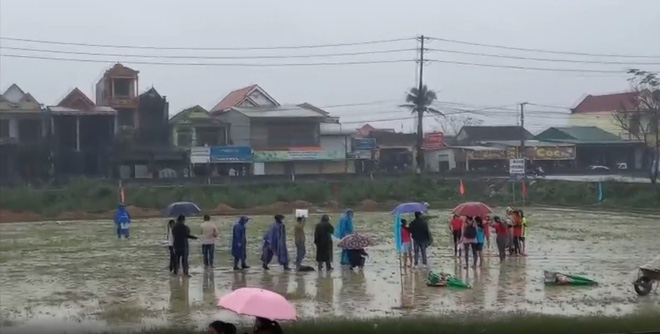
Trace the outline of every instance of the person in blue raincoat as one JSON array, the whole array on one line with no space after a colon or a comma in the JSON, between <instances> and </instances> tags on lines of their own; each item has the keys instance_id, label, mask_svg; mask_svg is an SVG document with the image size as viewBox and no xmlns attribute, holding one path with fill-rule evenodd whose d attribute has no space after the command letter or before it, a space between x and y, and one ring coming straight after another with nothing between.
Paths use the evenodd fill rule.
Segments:
<instances>
[{"instance_id":1,"label":"person in blue raincoat","mask_svg":"<svg viewBox=\"0 0 660 334\"><path fill-rule=\"evenodd\" d=\"M246 245L247 240L246 235L246 223L248 222L249 218L245 216L241 216L238 221L234 224L233 228L232 237L232 244L231 253L234 258L234 270L248 269L249 267L246 263L246 258L247 254ZM239 261L241 265L239 268Z\"/></svg>"},{"instance_id":2,"label":"person in blue raincoat","mask_svg":"<svg viewBox=\"0 0 660 334\"><path fill-rule=\"evenodd\" d=\"M114 221L117 227L117 237L120 238L123 236L128 239L129 235L130 216L124 205L120 203L117 208L115 214Z\"/></svg>"},{"instance_id":3,"label":"person in blue raincoat","mask_svg":"<svg viewBox=\"0 0 660 334\"><path fill-rule=\"evenodd\" d=\"M284 221L283 223L284 215L278 214L274 216L275 221L268 229L263 239L264 243L262 249L262 253L261 257L263 270L269 270L268 264L269 264L274 256L278 258L278 263L283 266L285 271L290 271L289 262L289 257L286 242L286 235Z\"/></svg>"},{"instance_id":4,"label":"person in blue raincoat","mask_svg":"<svg viewBox=\"0 0 660 334\"><path fill-rule=\"evenodd\" d=\"M353 226L353 222L352 220L354 213L352 209L347 209L344 214L341 218L338 225L337 229L335 229L335 237L341 240L344 237L350 234L354 234ZM340 264L343 265L350 265L349 257L347 250L342 250Z\"/></svg>"}]
</instances>

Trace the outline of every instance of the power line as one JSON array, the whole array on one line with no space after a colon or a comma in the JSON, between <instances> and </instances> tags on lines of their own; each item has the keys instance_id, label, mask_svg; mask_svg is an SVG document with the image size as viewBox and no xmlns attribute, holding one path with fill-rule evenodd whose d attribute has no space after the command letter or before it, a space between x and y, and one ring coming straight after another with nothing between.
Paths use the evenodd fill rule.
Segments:
<instances>
[{"instance_id":1,"label":"power line","mask_svg":"<svg viewBox=\"0 0 660 334\"><path fill-rule=\"evenodd\" d=\"M10 37L0 37L0 40L56 45L79 46L105 48L134 49L169 50L184 50L207 51L238 51L261 50L305 49L328 48L332 47L355 46L381 44L415 40L415 37L365 41L344 43L324 44L300 45L276 46L224 47L192 47L174 46L170 47L154 46L124 45L98 44L91 43L73 42L46 40L33 39Z\"/></svg>"},{"instance_id":2,"label":"power line","mask_svg":"<svg viewBox=\"0 0 660 334\"><path fill-rule=\"evenodd\" d=\"M288 67L311 66L326 66L349 65L364 65L371 64L394 63L414 62L416 60L410 59L399 59L397 60L384 60L362 61L325 62L307 63L275 63L271 64L257 63L252 64L248 63L206 63L172 62L132 61L134 60L123 61L123 63L141 65L158 65L181 66L209 66L213 67L217 66L222 67ZM106 63L110 62L110 60L71 58L67 58L40 56L21 55L15 54L0 54L0 57L32 59L58 61L97 63Z\"/></svg>"},{"instance_id":3,"label":"power line","mask_svg":"<svg viewBox=\"0 0 660 334\"><path fill-rule=\"evenodd\" d=\"M587 73L601 73L622 74L626 74L628 70L607 70L585 69L568 69L556 68L534 67L523 66L490 64L478 63L466 62L443 60L437 60L433 59L427 61L433 62L459 65L474 66L482 67L501 68L524 70L526 70L556 72Z\"/></svg>"},{"instance_id":4,"label":"power line","mask_svg":"<svg viewBox=\"0 0 660 334\"><path fill-rule=\"evenodd\" d=\"M535 61L556 62L575 63L594 64L617 65L660 65L660 62L634 62L612 61L581 60L563 59L542 58L519 56L504 55L462 51L430 48L428 51L435 51L439 52L465 55L480 56L498 58L525 60Z\"/></svg>"},{"instance_id":5,"label":"power line","mask_svg":"<svg viewBox=\"0 0 660 334\"><path fill-rule=\"evenodd\" d=\"M148 55L132 54L110 53L75 51L56 50L50 49L40 49L16 47L12 47L0 46L0 49L35 52L42 52L59 54L82 55L95 56L118 57L144 58L183 59L229 60L244 59L277 59L300 58L334 57L381 54L387 54L414 51L414 48L402 49L379 50L341 53L315 54L295 55L272 55L250 56L205 56L183 55Z\"/></svg>"},{"instance_id":6,"label":"power line","mask_svg":"<svg viewBox=\"0 0 660 334\"><path fill-rule=\"evenodd\" d=\"M660 55L638 55L616 54L604 54L580 52L562 51L551 50L543 49L525 48L490 44L471 42L442 38L429 37L431 38L429 39L443 42L467 45L494 48L501 49L522 51L529 52L535 52L557 54L582 56L601 57L631 58L656 58L660 59Z\"/></svg>"}]
</instances>

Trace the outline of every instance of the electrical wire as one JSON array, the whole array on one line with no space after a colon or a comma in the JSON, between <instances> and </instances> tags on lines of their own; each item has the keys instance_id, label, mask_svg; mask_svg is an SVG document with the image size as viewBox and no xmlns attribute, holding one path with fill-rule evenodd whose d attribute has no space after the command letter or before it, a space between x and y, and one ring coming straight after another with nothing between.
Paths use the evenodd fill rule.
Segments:
<instances>
[{"instance_id":1,"label":"electrical wire","mask_svg":"<svg viewBox=\"0 0 660 334\"><path fill-rule=\"evenodd\" d=\"M521 70L539 71L560 72L583 73L599 73L622 74L627 74L627 70L607 70L585 69L571 69L555 68L535 67L508 65L487 64L481 63L464 62L456 61L443 60L431 59L429 62L441 63L450 64L472 66L482 67L501 68Z\"/></svg>"},{"instance_id":2,"label":"electrical wire","mask_svg":"<svg viewBox=\"0 0 660 334\"><path fill-rule=\"evenodd\" d=\"M660 61L658 62L634 62L612 61L581 60L563 59L542 58L532 57L518 56L472 52L452 50L442 49L429 48L428 51L433 51L445 53L488 57L499 58L523 60L553 62L577 63L588 64L620 65L660 65Z\"/></svg>"},{"instance_id":3,"label":"electrical wire","mask_svg":"<svg viewBox=\"0 0 660 334\"><path fill-rule=\"evenodd\" d=\"M641 55L619 54L604 54L580 52L550 50L546 49L540 49L516 47L482 43L471 42L451 39L433 37L429 37L430 40L459 44L475 46L495 48L500 49L521 51L530 52L534 52L555 54L570 55L583 56L600 57L623 58L656 58L660 59L660 55Z\"/></svg>"},{"instance_id":4,"label":"electrical wire","mask_svg":"<svg viewBox=\"0 0 660 334\"><path fill-rule=\"evenodd\" d=\"M124 45L101 44L74 42L70 42L21 38L0 36L0 40L23 42L31 43L57 45L78 46L105 48L130 49L170 50L213 51L239 51L262 50L306 49L327 48L334 47L355 46L381 44L415 40L417 39L416 37L400 38L354 42L327 44L297 45L279 46L260 46L238 47L192 47L174 46L170 47L154 46Z\"/></svg>"},{"instance_id":5,"label":"electrical wire","mask_svg":"<svg viewBox=\"0 0 660 334\"><path fill-rule=\"evenodd\" d=\"M217 60L267 59L309 58L328 57L335 57L380 54L386 54L415 51L415 48L401 49L380 50L340 53L316 54L292 55L271 55L249 56L206 56L184 55L148 55L132 54L110 53L71 51L47 49L41 49L14 47L0 46L0 49L19 51L40 52L62 54L96 56L115 57L170 59L194 59Z\"/></svg>"}]
</instances>

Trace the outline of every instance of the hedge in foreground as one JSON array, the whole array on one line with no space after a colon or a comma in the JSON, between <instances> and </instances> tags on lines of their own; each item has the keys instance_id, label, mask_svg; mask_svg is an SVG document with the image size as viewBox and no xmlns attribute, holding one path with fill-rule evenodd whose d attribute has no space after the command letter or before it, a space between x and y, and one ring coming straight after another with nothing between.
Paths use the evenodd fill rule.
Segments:
<instances>
[{"instance_id":1,"label":"hedge in foreground","mask_svg":"<svg viewBox=\"0 0 660 334\"><path fill-rule=\"evenodd\" d=\"M330 319L284 324L283 328L285 334L331 334L342 333L349 334L353 333L406 334L453 334L457 333L464 334L603 334L645 332L645 333L660 332L660 313L656 310L646 314L632 315L620 317L568 317L537 315L518 315L503 317L491 317L481 314L432 317L414 317L349 320ZM172 328L148 330L141 332L145 334L200 334L205 332L183 329ZM250 329L239 329L238 333L252 333Z\"/></svg>"}]
</instances>

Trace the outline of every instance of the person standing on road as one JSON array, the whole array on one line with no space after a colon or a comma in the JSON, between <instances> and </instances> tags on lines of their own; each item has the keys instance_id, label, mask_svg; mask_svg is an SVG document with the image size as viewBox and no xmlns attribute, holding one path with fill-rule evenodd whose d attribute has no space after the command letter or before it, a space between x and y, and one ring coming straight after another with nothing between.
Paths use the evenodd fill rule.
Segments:
<instances>
[{"instance_id":1,"label":"person standing on road","mask_svg":"<svg viewBox=\"0 0 660 334\"><path fill-rule=\"evenodd\" d=\"M174 276L178 274L178 270L180 266L182 267L184 276L189 276L189 266L188 262L189 252L189 244L188 239L196 239L198 238L190 234L190 228L185 223L185 215L180 215L172 228L173 243L173 247L175 255L175 264L173 272Z\"/></svg>"},{"instance_id":2,"label":"person standing on road","mask_svg":"<svg viewBox=\"0 0 660 334\"><path fill-rule=\"evenodd\" d=\"M500 261L504 261L506 258L506 249L509 237L508 233L508 227L506 223L501 221L500 216L495 216L493 219L493 227L495 231L496 235L496 243L500 260Z\"/></svg>"},{"instance_id":3,"label":"person standing on road","mask_svg":"<svg viewBox=\"0 0 660 334\"><path fill-rule=\"evenodd\" d=\"M247 252L246 245L247 241L246 232L246 224L249 220L249 218L245 216L241 216L237 222L234 225L232 233L232 247L231 252L234 259L234 264L233 269L235 270L248 269L249 267L246 262ZM240 262L241 266L239 269L239 263Z\"/></svg>"},{"instance_id":4,"label":"person standing on road","mask_svg":"<svg viewBox=\"0 0 660 334\"><path fill-rule=\"evenodd\" d=\"M129 238L129 225L131 220L130 216L123 203L119 203L117 207L115 214L114 221L117 227L117 236L119 240L123 235L125 238Z\"/></svg>"},{"instance_id":5,"label":"person standing on road","mask_svg":"<svg viewBox=\"0 0 660 334\"><path fill-rule=\"evenodd\" d=\"M305 242L306 242L305 232L304 228L305 224L305 216L300 216L296 218L296 222L294 228L294 241L296 249L296 261L295 259L296 270L300 270L303 260L306 254Z\"/></svg>"},{"instance_id":6,"label":"person standing on road","mask_svg":"<svg viewBox=\"0 0 660 334\"><path fill-rule=\"evenodd\" d=\"M316 247L316 259L319 272L321 271L324 263L327 271L329 271L333 269L331 265L332 261L332 236L334 232L334 227L330 224L330 219L328 215L323 215L319 223L316 224L314 235L314 243Z\"/></svg>"},{"instance_id":7,"label":"person standing on road","mask_svg":"<svg viewBox=\"0 0 660 334\"><path fill-rule=\"evenodd\" d=\"M341 218L338 225L337 229L335 231L335 236L340 240L346 236L354 233L353 224L353 220L354 213L352 209L347 209L344 214ZM343 265L350 265L350 263L347 250L342 250L340 264Z\"/></svg>"},{"instance_id":8,"label":"person standing on road","mask_svg":"<svg viewBox=\"0 0 660 334\"><path fill-rule=\"evenodd\" d=\"M261 258L262 262L262 266L264 270L269 270L268 264L271 262L273 257L276 256L280 265L282 265L285 271L289 271L289 257L286 242L286 234L284 222L283 223L284 215L278 214L274 216L275 221L268 229L263 239L264 241Z\"/></svg>"},{"instance_id":9,"label":"person standing on road","mask_svg":"<svg viewBox=\"0 0 660 334\"><path fill-rule=\"evenodd\" d=\"M411 222L409 226L409 230L412 238L414 250L414 265L418 266L419 262L419 258L421 254L421 260L423 265L427 266L427 250L428 246L432 244L432 237L429 228L428 223L424 220L421 212L414 212L415 219Z\"/></svg>"},{"instance_id":10,"label":"person standing on road","mask_svg":"<svg viewBox=\"0 0 660 334\"><path fill-rule=\"evenodd\" d=\"M204 221L201 226L201 244L203 257L203 261L205 268L213 268L214 263L214 259L215 243L219 233L217 228L215 224L210 221L210 215L204 215L203 219Z\"/></svg>"}]
</instances>

